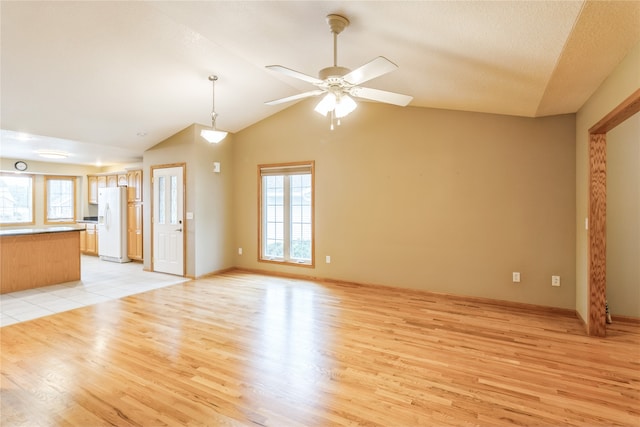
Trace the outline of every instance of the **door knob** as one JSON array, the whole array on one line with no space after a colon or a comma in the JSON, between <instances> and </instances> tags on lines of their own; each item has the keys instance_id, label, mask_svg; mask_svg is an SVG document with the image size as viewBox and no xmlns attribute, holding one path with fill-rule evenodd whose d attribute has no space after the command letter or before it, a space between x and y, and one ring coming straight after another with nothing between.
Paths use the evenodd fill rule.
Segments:
<instances>
[{"instance_id":1,"label":"door knob","mask_svg":"<svg viewBox=\"0 0 640 427\"><path fill-rule=\"evenodd\" d=\"M175 231L182 232L182 228L178 228L180 229L176 229Z\"/></svg>"}]
</instances>

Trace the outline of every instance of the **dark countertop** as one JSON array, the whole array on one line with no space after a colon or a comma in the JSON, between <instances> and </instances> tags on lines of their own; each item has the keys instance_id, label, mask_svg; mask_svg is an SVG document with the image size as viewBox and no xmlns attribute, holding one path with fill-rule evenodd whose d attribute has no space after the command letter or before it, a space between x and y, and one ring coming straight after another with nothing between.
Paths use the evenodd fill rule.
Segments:
<instances>
[{"instance_id":1,"label":"dark countertop","mask_svg":"<svg viewBox=\"0 0 640 427\"><path fill-rule=\"evenodd\" d=\"M98 223L97 218L97 216L87 216L89 217L85 217L81 220L78 220L75 222L80 223L89 223L96 224Z\"/></svg>"},{"instance_id":2,"label":"dark countertop","mask_svg":"<svg viewBox=\"0 0 640 427\"><path fill-rule=\"evenodd\" d=\"M83 228L71 226L57 226L55 227L29 228L9 229L4 229L0 230L0 236L32 235L37 234L56 233L63 232L82 231Z\"/></svg>"}]
</instances>

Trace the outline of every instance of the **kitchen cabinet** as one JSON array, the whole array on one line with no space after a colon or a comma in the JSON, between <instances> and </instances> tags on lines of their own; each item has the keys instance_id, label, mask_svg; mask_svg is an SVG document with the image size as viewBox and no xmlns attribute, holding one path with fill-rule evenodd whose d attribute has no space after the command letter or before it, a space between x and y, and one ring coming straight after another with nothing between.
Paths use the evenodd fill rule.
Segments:
<instances>
[{"instance_id":1,"label":"kitchen cabinet","mask_svg":"<svg viewBox=\"0 0 640 427\"><path fill-rule=\"evenodd\" d=\"M127 215L128 257L134 260L143 260L143 252L142 248L143 240L142 215L143 210L142 185L142 170L131 170L127 172L127 188L128 186L127 197L128 201L127 208Z\"/></svg>"},{"instance_id":2,"label":"kitchen cabinet","mask_svg":"<svg viewBox=\"0 0 640 427\"><path fill-rule=\"evenodd\" d=\"M84 230L82 231L80 231L80 251L81 253L85 253L86 251L86 231Z\"/></svg>"},{"instance_id":3,"label":"kitchen cabinet","mask_svg":"<svg viewBox=\"0 0 640 427\"><path fill-rule=\"evenodd\" d=\"M98 202L98 177L89 175L88 178L88 203L91 204L97 204Z\"/></svg>"},{"instance_id":4,"label":"kitchen cabinet","mask_svg":"<svg viewBox=\"0 0 640 427\"><path fill-rule=\"evenodd\" d=\"M143 260L143 255L142 248L143 244L142 237L142 203L128 203L127 210L127 255L130 259L137 260Z\"/></svg>"},{"instance_id":5,"label":"kitchen cabinet","mask_svg":"<svg viewBox=\"0 0 640 427\"><path fill-rule=\"evenodd\" d=\"M5 230L0 231L0 294L35 288L50 285L80 280L81 276L81 266L79 246L79 229L75 227L51 227L49 228L36 228Z\"/></svg>"},{"instance_id":6,"label":"kitchen cabinet","mask_svg":"<svg viewBox=\"0 0 640 427\"><path fill-rule=\"evenodd\" d=\"M108 187L125 187L129 185L129 178L127 173L120 173L116 174L106 175L88 175L88 204L98 204L98 189ZM139 171L140 178L138 187L141 193L141 171ZM132 182L136 182L135 178Z\"/></svg>"},{"instance_id":7,"label":"kitchen cabinet","mask_svg":"<svg viewBox=\"0 0 640 427\"><path fill-rule=\"evenodd\" d=\"M131 170L127 172L128 199L128 202L142 202L142 170Z\"/></svg>"},{"instance_id":8,"label":"kitchen cabinet","mask_svg":"<svg viewBox=\"0 0 640 427\"><path fill-rule=\"evenodd\" d=\"M107 175L106 178L106 186L110 188L119 186L118 185L118 179L117 175Z\"/></svg>"},{"instance_id":9,"label":"kitchen cabinet","mask_svg":"<svg viewBox=\"0 0 640 427\"><path fill-rule=\"evenodd\" d=\"M92 223L86 223L86 229L80 233L80 250L83 254L94 255L98 256L98 232L97 225Z\"/></svg>"},{"instance_id":10,"label":"kitchen cabinet","mask_svg":"<svg viewBox=\"0 0 640 427\"><path fill-rule=\"evenodd\" d=\"M105 176L97 176L98 186L97 184L98 189L107 187L107 177Z\"/></svg>"}]
</instances>

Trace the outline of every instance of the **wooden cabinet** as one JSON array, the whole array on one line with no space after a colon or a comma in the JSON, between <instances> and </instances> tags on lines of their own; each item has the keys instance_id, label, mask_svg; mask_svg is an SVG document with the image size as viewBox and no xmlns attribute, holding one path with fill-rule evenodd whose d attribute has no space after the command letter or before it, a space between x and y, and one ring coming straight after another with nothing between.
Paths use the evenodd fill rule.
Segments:
<instances>
[{"instance_id":1,"label":"wooden cabinet","mask_svg":"<svg viewBox=\"0 0 640 427\"><path fill-rule=\"evenodd\" d=\"M92 255L98 255L98 233L97 224L88 223L84 225L86 225L86 229L80 233L80 249L82 253Z\"/></svg>"},{"instance_id":2,"label":"wooden cabinet","mask_svg":"<svg viewBox=\"0 0 640 427\"><path fill-rule=\"evenodd\" d=\"M98 202L98 177L96 176L88 176L88 203L91 204L97 204Z\"/></svg>"},{"instance_id":3,"label":"wooden cabinet","mask_svg":"<svg viewBox=\"0 0 640 427\"><path fill-rule=\"evenodd\" d=\"M138 173L138 179L129 180L129 173L122 173L107 175L88 175L88 204L98 204L98 189L108 187L124 187L131 186L130 181L136 184L137 191L141 194L141 177L142 171L134 171Z\"/></svg>"},{"instance_id":4,"label":"wooden cabinet","mask_svg":"<svg viewBox=\"0 0 640 427\"><path fill-rule=\"evenodd\" d=\"M127 209L127 215L128 257L134 260L143 260L143 239L142 216L143 209L142 184L142 170L131 170L127 172L127 185L128 189L127 194L128 204Z\"/></svg>"},{"instance_id":5,"label":"wooden cabinet","mask_svg":"<svg viewBox=\"0 0 640 427\"><path fill-rule=\"evenodd\" d=\"M142 202L142 170L131 170L127 172L128 199L128 202Z\"/></svg>"},{"instance_id":6,"label":"wooden cabinet","mask_svg":"<svg viewBox=\"0 0 640 427\"><path fill-rule=\"evenodd\" d=\"M134 260L142 260L143 257L142 225L142 203L128 203L127 210L127 252L128 257Z\"/></svg>"},{"instance_id":7,"label":"wooden cabinet","mask_svg":"<svg viewBox=\"0 0 640 427\"><path fill-rule=\"evenodd\" d=\"M86 253L86 231L82 230L84 231L80 231L80 252L82 253Z\"/></svg>"},{"instance_id":8,"label":"wooden cabinet","mask_svg":"<svg viewBox=\"0 0 640 427\"><path fill-rule=\"evenodd\" d=\"M113 187L117 187L118 185L118 179L117 175L107 175L106 178L106 186L111 188Z\"/></svg>"},{"instance_id":9,"label":"wooden cabinet","mask_svg":"<svg viewBox=\"0 0 640 427\"><path fill-rule=\"evenodd\" d=\"M97 184L98 189L107 187L107 177L105 176L97 176L98 186Z\"/></svg>"}]
</instances>

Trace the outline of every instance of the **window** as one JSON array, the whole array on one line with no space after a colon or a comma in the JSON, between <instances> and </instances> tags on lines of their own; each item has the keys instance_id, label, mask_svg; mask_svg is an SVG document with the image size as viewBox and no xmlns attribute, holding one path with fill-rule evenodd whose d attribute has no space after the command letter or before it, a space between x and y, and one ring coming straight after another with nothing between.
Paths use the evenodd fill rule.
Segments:
<instances>
[{"instance_id":1,"label":"window","mask_svg":"<svg viewBox=\"0 0 640 427\"><path fill-rule=\"evenodd\" d=\"M45 223L57 222L75 222L75 205L76 183L75 177L57 176L45 176L45 200L46 212Z\"/></svg>"},{"instance_id":2,"label":"window","mask_svg":"<svg viewBox=\"0 0 640 427\"><path fill-rule=\"evenodd\" d=\"M0 224L6 225L29 224L34 224L33 191L33 184L34 180L33 175L17 174L0 174Z\"/></svg>"},{"instance_id":3,"label":"window","mask_svg":"<svg viewBox=\"0 0 640 427\"><path fill-rule=\"evenodd\" d=\"M314 247L313 240L314 224L313 220L314 200L314 162L304 162L273 165L259 165L260 183L260 227L259 231L260 241L260 261L266 261L283 262L309 266L314 266Z\"/></svg>"}]
</instances>

